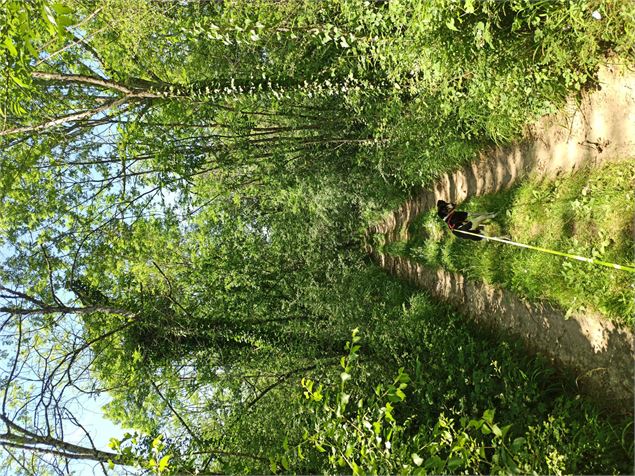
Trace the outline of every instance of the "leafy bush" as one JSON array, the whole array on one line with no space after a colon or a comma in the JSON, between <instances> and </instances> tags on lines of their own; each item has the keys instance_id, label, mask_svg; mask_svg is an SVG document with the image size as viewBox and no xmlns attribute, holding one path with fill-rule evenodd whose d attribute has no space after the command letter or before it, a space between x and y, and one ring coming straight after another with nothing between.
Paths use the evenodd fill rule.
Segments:
<instances>
[{"instance_id":1,"label":"leafy bush","mask_svg":"<svg viewBox=\"0 0 635 476\"><path fill-rule=\"evenodd\" d=\"M402 367L396 376L386 384L380 384L365 392L355 384L356 376L364 370L360 358L360 339L357 328L346 346L349 355L341 358L340 385L325 386L310 379L302 379L306 408L311 416L311 426L305 430L303 439L293 447L287 446L285 455L272 460L271 470L288 470L304 461L311 452L319 470L331 473L376 474L412 473L417 474L497 474L522 473L547 474L629 472L629 454L632 455L632 441L617 435L614 427L585 402L569 399L567 395L558 395L548 411L545 406L532 408L528 423L519 415L530 407L519 407L507 415L514 424L503 425L495 419L496 410L490 407L470 418L470 413L442 405L429 415L425 424L414 414L408 414L406 401L414 397L416 403L418 382L412 380ZM542 380L538 366L534 368L534 379ZM628 433L629 422L621 422L622 430ZM446 360L446 364L455 366L461 361ZM524 400L531 401L534 396L522 394ZM512 383L513 377L501 376L508 383ZM516 387L506 392L523 391Z\"/></svg>"}]
</instances>

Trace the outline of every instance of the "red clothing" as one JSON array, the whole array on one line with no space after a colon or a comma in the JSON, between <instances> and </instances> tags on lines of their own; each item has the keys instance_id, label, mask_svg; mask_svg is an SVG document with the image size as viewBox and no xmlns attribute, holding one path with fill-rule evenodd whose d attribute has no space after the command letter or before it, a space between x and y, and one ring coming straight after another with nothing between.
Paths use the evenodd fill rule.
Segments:
<instances>
[{"instance_id":1,"label":"red clothing","mask_svg":"<svg viewBox=\"0 0 635 476\"><path fill-rule=\"evenodd\" d=\"M477 228L472 230L472 222L467 220L468 216L468 213L463 211L456 211L456 205L452 203L448 203L440 200L437 205L438 211L438 216L444 220L455 236L463 239L467 239L475 241L481 241L483 238L471 235L464 234L456 231L466 231L471 233L480 234L480 230Z\"/></svg>"}]
</instances>

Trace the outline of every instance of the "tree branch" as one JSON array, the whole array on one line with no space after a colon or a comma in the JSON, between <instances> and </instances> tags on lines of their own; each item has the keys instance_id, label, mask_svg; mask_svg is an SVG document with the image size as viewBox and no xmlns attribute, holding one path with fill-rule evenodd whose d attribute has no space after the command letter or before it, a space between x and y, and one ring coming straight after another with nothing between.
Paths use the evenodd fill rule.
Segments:
<instances>
[{"instance_id":1,"label":"tree branch","mask_svg":"<svg viewBox=\"0 0 635 476\"><path fill-rule=\"evenodd\" d=\"M85 84L95 86L99 86L108 89L120 92L129 96L134 94L134 91L119 83L112 81L94 77L82 75L51 73L37 71L33 71L31 75L33 78L47 81L53 81L67 83Z\"/></svg>"},{"instance_id":2,"label":"tree branch","mask_svg":"<svg viewBox=\"0 0 635 476\"><path fill-rule=\"evenodd\" d=\"M28 133L41 131L53 128L66 123L80 121L110 109L118 107L133 99L131 96L125 96L124 97L108 102L101 106L96 108L56 118L47 122L31 126L22 127L0 131L0 137L18 134L26 132Z\"/></svg>"}]
</instances>

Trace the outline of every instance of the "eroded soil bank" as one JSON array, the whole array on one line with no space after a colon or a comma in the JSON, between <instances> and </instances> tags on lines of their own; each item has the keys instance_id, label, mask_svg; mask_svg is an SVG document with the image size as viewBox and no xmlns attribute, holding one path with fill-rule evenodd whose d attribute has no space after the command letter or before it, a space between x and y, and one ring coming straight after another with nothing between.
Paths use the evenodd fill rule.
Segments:
<instances>
[{"instance_id":1,"label":"eroded soil bank","mask_svg":"<svg viewBox=\"0 0 635 476\"><path fill-rule=\"evenodd\" d=\"M385 242L408 239L408 226L414 217L434 207L438 199L460 202L470 197L498 192L507 188L531 174L547 177L570 172L585 166L635 157L635 72L619 72L617 67L610 65L601 69L598 76L598 90L584 94L580 102L570 100L560 113L543 118L527 132L527 139L518 144L484 151L477 161L451 174L446 175L429 189L424 189L367 231L367 250L378 264L391 273L422 288L451 305L483 326L521 339L529 351L545 355L557 365L575 372L580 388L615 407L633 411L635 341L632 329L619 327L592 313L574 315L566 319L564 311L541 303L529 303L511 292L479 282L468 281L460 275L441 269L431 269L402 257L384 255L372 248L372 235L382 234Z\"/></svg>"}]
</instances>

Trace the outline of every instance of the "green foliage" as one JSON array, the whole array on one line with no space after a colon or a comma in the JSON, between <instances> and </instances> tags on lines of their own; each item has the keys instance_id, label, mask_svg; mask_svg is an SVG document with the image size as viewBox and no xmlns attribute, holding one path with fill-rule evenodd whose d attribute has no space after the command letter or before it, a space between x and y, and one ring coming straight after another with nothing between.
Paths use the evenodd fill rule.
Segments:
<instances>
[{"instance_id":1,"label":"green foliage","mask_svg":"<svg viewBox=\"0 0 635 476\"><path fill-rule=\"evenodd\" d=\"M174 474L170 465L170 461L178 451L178 446L169 447L161 434L155 437L138 433L139 432L131 433L126 432L121 439L111 437L108 446L117 455L107 462L109 469L113 470L116 465L121 465L131 468L140 469L157 476ZM171 445L175 442L167 442ZM181 462L183 468L186 466Z\"/></svg>"},{"instance_id":2,"label":"green foliage","mask_svg":"<svg viewBox=\"0 0 635 476\"><path fill-rule=\"evenodd\" d=\"M469 473L508 472L516 465L520 472L606 473L630 471L633 450L629 419L600 412L592 403L577 395L572 377L555 374L545 361L525 356L520 347L472 327L455 314L372 270L362 270L332 286L327 292L333 303L330 308L351 322L359 318L362 340L356 335L347 348L347 357L318 377L308 375L301 390L298 376L293 387L270 396L261 412L253 413L255 419L227 431L243 448L257 446L279 472L319 473L353 472L353 460L360 471L396 471L404 465L414 471L419 457L423 460L423 471L430 473L461 472L464 467ZM502 439L478 422L492 416L495 409L496 419L491 421L506 435ZM285 451L273 451L261 438L265 441L276 441ZM381 442L375 436L376 421L381 423ZM244 467L232 462L225 469L231 472ZM408 377L395 375L395 369L401 369ZM385 417L388 406L394 422ZM273 467L265 466L258 471L271 472ZM279 421L285 421L284 429L280 430ZM270 440L271 432L280 435Z\"/></svg>"},{"instance_id":3,"label":"green foliage","mask_svg":"<svg viewBox=\"0 0 635 476\"><path fill-rule=\"evenodd\" d=\"M457 429L453 419L448 419L442 412L431 434L417 434L411 439L406 435L412 431L412 417L401 424L395 419L394 409L407 398L405 392L411 379L401 368L391 384L385 387L377 385L370 396L351 397L348 381L352 378L350 372L356 371L360 339L354 329L351 343L347 344L348 356L342 358L341 364L343 371L340 375L342 382L339 390L333 395L327 390L324 394L322 384L315 391L313 380L303 380L304 395L309 402L310 411L316 414L314 434L307 433L306 439L293 450L292 454L302 461L301 446L309 444L328 457L329 472L341 472L344 466L354 474L369 474L407 472L440 474L462 470L478 472L488 463L486 450L494 449L490 464L492 472L517 470L513 455L504 441L511 425L501 429L493 420L494 410L486 410L481 419L473 420L461 419L461 427Z\"/></svg>"},{"instance_id":4,"label":"green foliage","mask_svg":"<svg viewBox=\"0 0 635 476\"><path fill-rule=\"evenodd\" d=\"M359 393L361 389L355 385L356 375L364 371L358 354L361 347L358 331L354 329L352 339L347 345L348 355L341 358L341 384L328 387L308 379L302 379L306 410L314 415L300 442L294 446L284 445L285 453L277 459L272 459L271 471L291 470L317 454L323 462L314 471L366 474L389 473L442 474L546 473L555 474L593 471L587 464L587 458L594 453L599 457L594 463L596 471L627 471L630 463L625 459L625 467L616 467L605 459L608 448L620 448L624 443L617 440L614 429L610 423L600 423L596 414L589 414L589 408L562 397L557 398L551 410L531 409L533 418L544 411L545 421L528 424L514 415L512 424L503 426L494 419L496 411L490 407L471 419L465 411L457 413L456 409L439 410L427 416L428 420L437 421L428 426L421 423L421 416L409 413L403 408L408 386L415 384L402 367L390 385L377 385L372 392ZM581 422L577 416L581 410L586 417ZM448 359L445 365L458 365L456 361ZM523 395L528 402L534 397L529 393ZM494 361L495 370L501 370Z\"/></svg>"},{"instance_id":5,"label":"green foliage","mask_svg":"<svg viewBox=\"0 0 635 476\"><path fill-rule=\"evenodd\" d=\"M632 60L633 28L633 7L619 2L604 2L594 6L585 2L530 2L519 0L507 2L458 2L450 5L446 2L389 2L384 11L363 13L355 8L355 19L365 25L374 40L363 50L375 68L386 72L387 84L399 92L382 101L360 102L356 109L375 137L382 138L383 147L368 151L369 158L382 175L406 186L426 182L474 157L479 146L491 141L502 142L518 138L524 125L539 115L553 111L569 93L592 81L603 50L608 43ZM594 19L593 12L600 13L601 20ZM395 39L394 31L403 33ZM613 28L605 28L608 21Z\"/></svg>"},{"instance_id":6,"label":"green foliage","mask_svg":"<svg viewBox=\"0 0 635 476\"><path fill-rule=\"evenodd\" d=\"M38 97L31 73L36 66L43 62L45 57L55 56L71 36L68 29L77 22L74 12L63 3L44 0L36 0L25 2L18 0L5 0L0 11L0 85L0 109L1 131L14 124L29 113L29 104Z\"/></svg>"},{"instance_id":7,"label":"green foliage","mask_svg":"<svg viewBox=\"0 0 635 476\"><path fill-rule=\"evenodd\" d=\"M546 472L622 471L632 449L609 432L610 420L557 383L548 367L483 334L368 264L360 239L368 222L399 203L410 190L473 158L482 145L517 138L528 121L559 106L565 96L592 82L599 63L609 48L630 64L635 10L626 2L478 2L333 0L328 2L255 0L165 2L112 0L6 1L0 14L0 70L3 123L0 133L0 234L4 258L0 278L26 294L7 294L7 340L14 343L23 322L10 312L18 304L37 345L56 335L52 355L71 366L80 361L86 365L55 380L45 372L45 383L85 375L83 391L91 395L106 387L112 400L104 410L112 419L143 433L114 443L122 460L156 473L189 472L263 473L268 471L469 472L520 470ZM438 241L424 252L454 266L455 253ZM363 353L354 340L343 362L340 353L355 326L368 336ZM575 205L576 220L595 220L595 206L583 197ZM595 424L589 433L575 424L583 415ZM608 235L591 242L604 257ZM303 375L308 400L296 390ZM428 232L436 237L441 231L428 223ZM562 269L564 283L576 280Z\"/></svg>"},{"instance_id":8,"label":"green foliage","mask_svg":"<svg viewBox=\"0 0 635 476\"><path fill-rule=\"evenodd\" d=\"M384 388L379 384L370 397L352 401L348 382L352 376L360 348L357 328L353 332L352 339L346 346L349 351L348 356L341 359L340 388L335 396L322 394L322 385L314 389L314 381L307 379L302 381L305 397L317 407L311 411L317 414L314 422L317 433L308 437L307 442L313 445L320 453L326 453L331 471L341 471L341 467L346 467L355 474L387 472L394 473L404 467L399 458L391 458L394 444L403 438L403 428L398 425L393 415L393 405L406 399L404 391L410 379L401 369L391 385ZM301 452L296 448L295 452L301 460Z\"/></svg>"}]
</instances>

